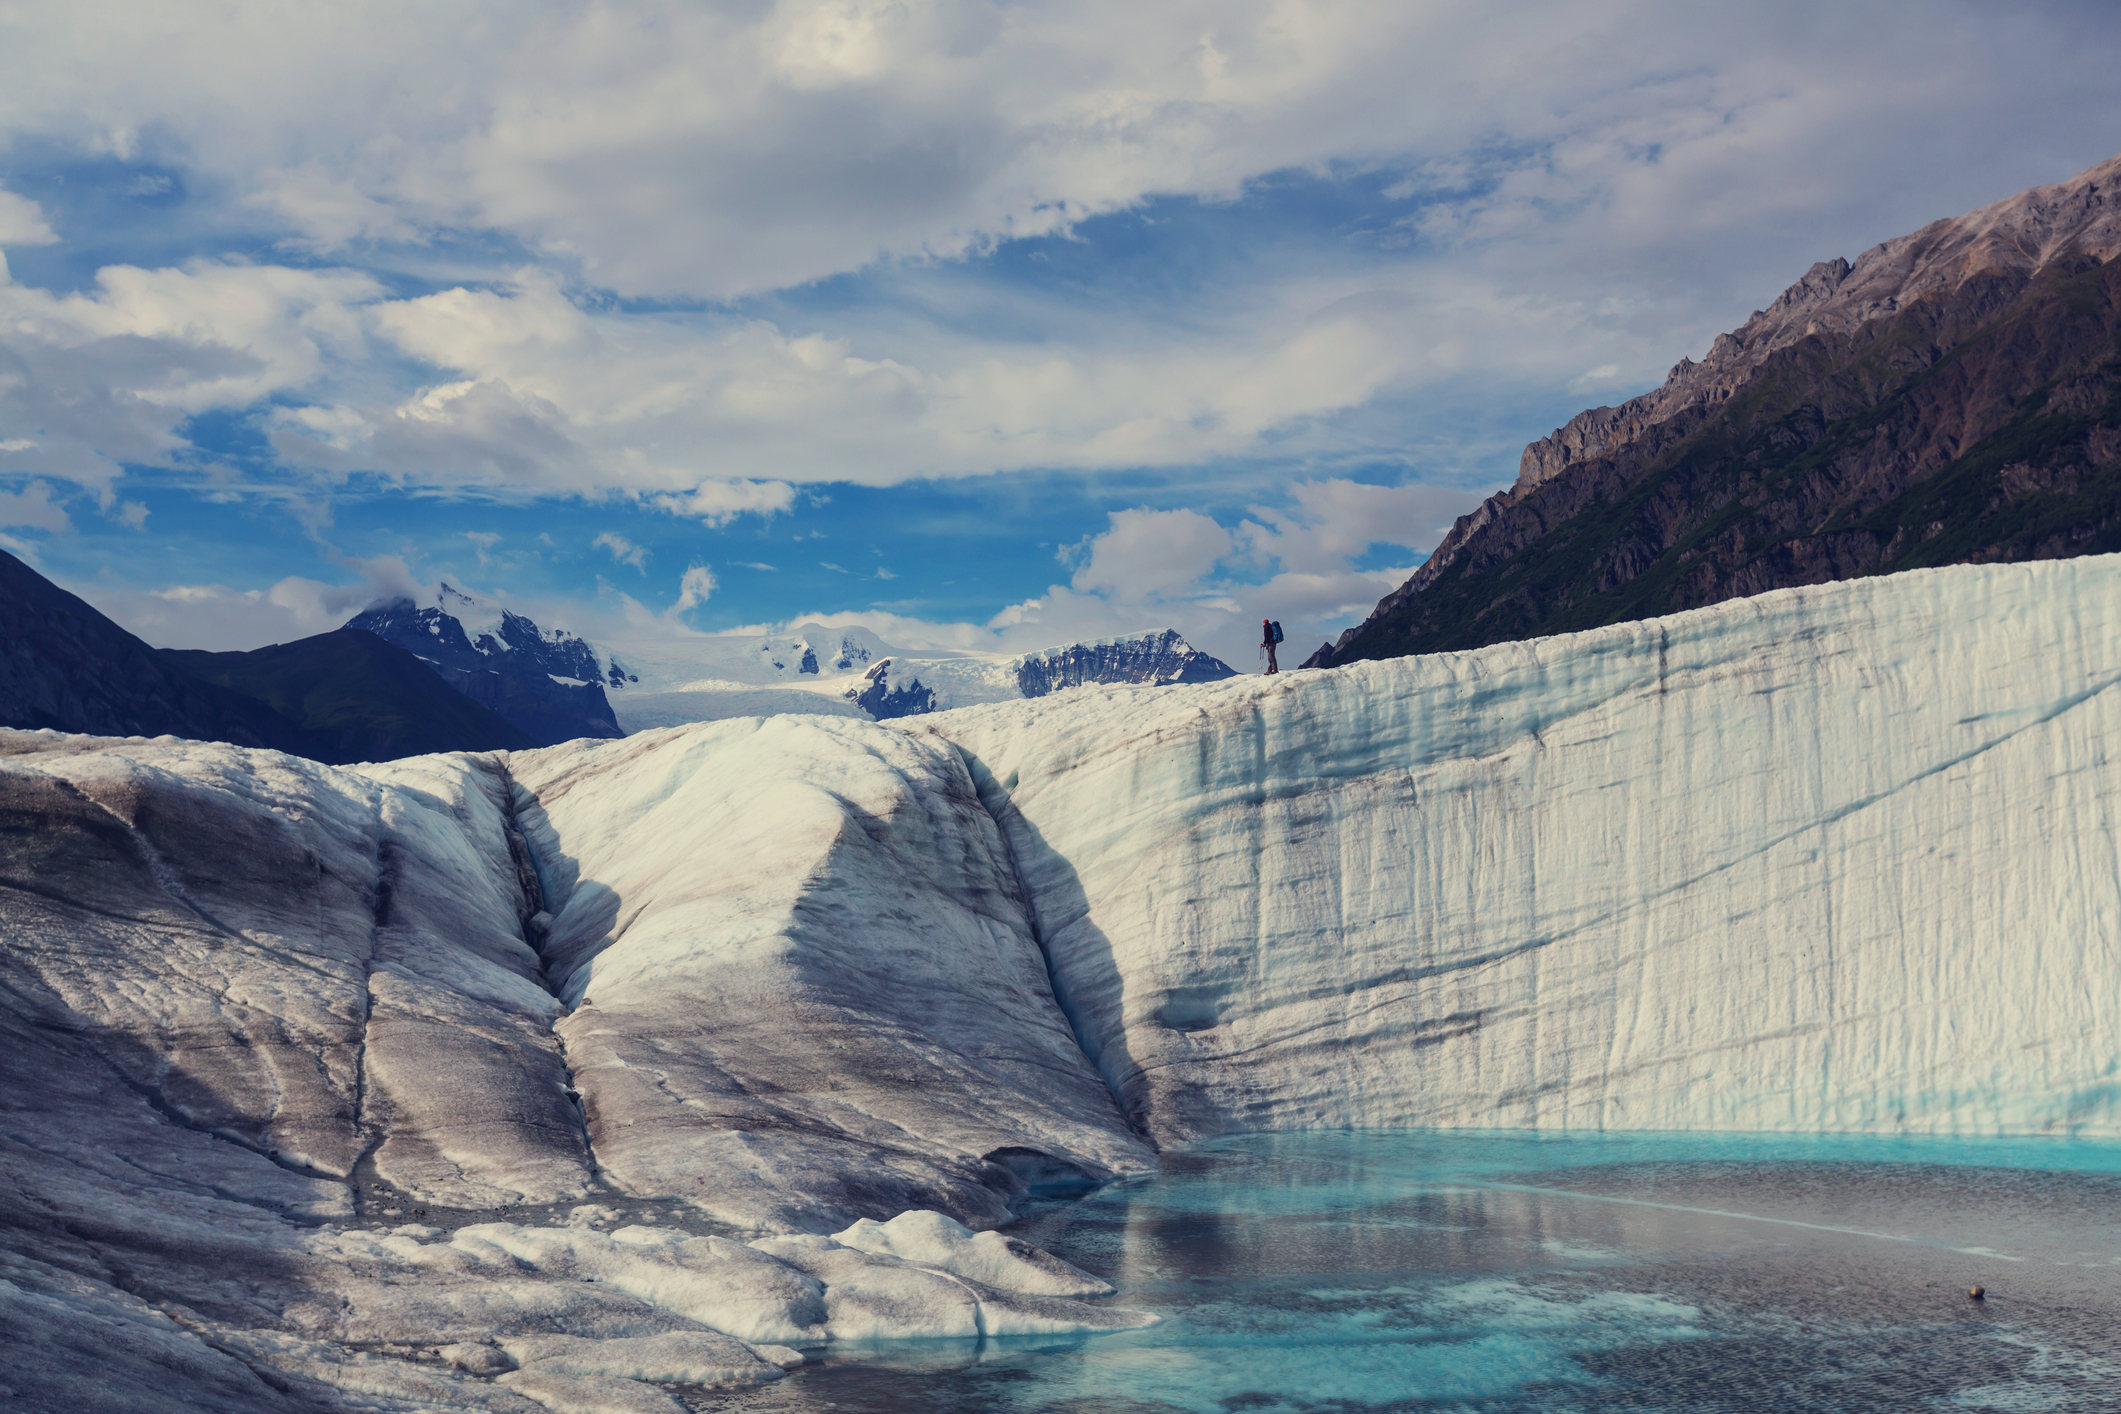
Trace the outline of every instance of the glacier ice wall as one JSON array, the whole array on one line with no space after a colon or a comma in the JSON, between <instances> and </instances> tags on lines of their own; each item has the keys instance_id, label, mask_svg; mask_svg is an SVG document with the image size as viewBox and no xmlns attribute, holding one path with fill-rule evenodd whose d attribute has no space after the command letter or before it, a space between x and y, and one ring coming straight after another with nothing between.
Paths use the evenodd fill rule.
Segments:
<instances>
[{"instance_id":1,"label":"glacier ice wall","mask_svg":"<svg viewBox=\"0 0 2121 1414\"><path fill-rule=\"evenodd\" d=\"M740 1227L812 1231L913 1208L943 1208L987 1225L1007 1219L1006 1198L1051 1182L1093 1183L1153 1165L1058 1012L1003 841L955 750L882 727L806 715L743 719L514 756L524 829L543 867L551 917L541 945L549 972L572 1012L560 1024L601 1169L628 1193L676 1195Z\"/></svg>"},{"instance_id":2,"label":"glacier ice wall","mask_svg":"<svg viewBox=\"0 0 2121 1414\"><path fill-rule=\"evenodd\" d=\"M1064 1006L1135 1123L1160 1141L1273 1127L1398 1125L2121 1133L2121 866L2116 847L2121 660L2121 561L2106 557L2020 566L1956 568L1780 592L1655 621L1471 652L1149 693L1103 690L959 712L915 726L958 744L1007 833Z\"/></svg>"}]
</instances>

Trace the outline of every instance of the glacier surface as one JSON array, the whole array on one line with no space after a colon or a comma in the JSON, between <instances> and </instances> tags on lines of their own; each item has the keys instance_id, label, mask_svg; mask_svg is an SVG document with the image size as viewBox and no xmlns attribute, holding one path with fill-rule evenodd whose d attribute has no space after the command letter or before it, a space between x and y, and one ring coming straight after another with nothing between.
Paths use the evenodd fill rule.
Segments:
<instances>
[{"instance_id":1,"label":"glacier surface","mask_svg":"<svg viewBox=\"0 0 2121 1414\"><path fill-rule=\"evenodd\" d=\"M1138 1318L1097 1303L1103 1284L990 1229L1021 1199L1149 1170L1157 1145L1241 1129L1400 1125L2121 1134L2116 739L2121 560L1940 570L1780 593L1651 622L1470 653L1199 685L1095 688L884 724L813 716L752 717L535 751L338 768L218 745L0 732L0 1037L13 1083L0 1089L0 1383L30 1409L665 1408L664 1386L779 1379L799 1344L890 1336L1113 1330Z\"/></svg>"}]
</instances>

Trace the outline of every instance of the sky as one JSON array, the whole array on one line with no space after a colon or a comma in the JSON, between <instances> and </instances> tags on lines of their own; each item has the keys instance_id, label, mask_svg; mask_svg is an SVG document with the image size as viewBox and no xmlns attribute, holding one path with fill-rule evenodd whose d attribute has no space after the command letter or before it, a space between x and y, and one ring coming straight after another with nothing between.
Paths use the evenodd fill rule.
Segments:
<instances>
[{"instance_id":1,"label":"sky","mask_svg":"<svg viewBox=\"0 0 2121 1414\"><path fill-rule=\"evenodd\" d=\"M861 623L902 649L1007 652L1167 625L1245 669L1268 615L1302 651L1361 619L1466 511L1514 478L1521 448L1583 409L1645 392L1812 265L2079 171L2121 150L2121 5L2071 4L1302 3L1298 0L749 0L745 3L0 3L0 544L158 646L243 649L329 630L380 597L427 594L444 579L606 644Z\"/></svg>"}]
</instances>

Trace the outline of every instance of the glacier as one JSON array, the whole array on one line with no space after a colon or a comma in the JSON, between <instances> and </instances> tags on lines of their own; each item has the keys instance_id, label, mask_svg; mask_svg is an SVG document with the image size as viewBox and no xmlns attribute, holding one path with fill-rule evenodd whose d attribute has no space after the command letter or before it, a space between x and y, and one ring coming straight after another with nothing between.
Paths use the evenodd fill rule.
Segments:
<instances>
[{"instance_id":1,"label":"glacier","mask_svg":"<svg viewBox=\"0 0 2121 1414\"><path fill-rule=\"evenodd\" d=\"M551 748L341 767L199 742L0 732L0 1030L12 1081L0 1094L0 1329L16 1334L3 1384L37 1408L283 1408L675 1408L662 1385L776 1379L818 1341L1126 1328L1097 1281L993 1229L1027 1198L1151 1171L1159 1148L1218 1134L1345 1125L2121 1136L2116 768L2121 558L1938 570L1802 589L1562 638L1320 671L1162 687L1096 686L884 723L816 716L749 717Z\"/></svg>"}]
</instances>

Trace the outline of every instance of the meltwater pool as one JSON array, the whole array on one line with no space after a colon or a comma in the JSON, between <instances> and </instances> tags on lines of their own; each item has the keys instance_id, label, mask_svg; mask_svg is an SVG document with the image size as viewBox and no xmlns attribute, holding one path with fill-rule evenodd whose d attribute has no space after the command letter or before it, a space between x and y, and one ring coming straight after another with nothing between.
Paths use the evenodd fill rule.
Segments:
<instances>
[{"instance_id":1,"label":"meltwater pool","mask_svg":"<svg viewBox=\"0 0 2121 1414\"><path fill-rule=\"evenodd\" d=\"M2060 1140L1390 1131L1241 1136L1166 1154L1160 1175L1030 1210L1010 1230L1115 1283L1115 1302L1162 1316L1149 1330L1093 1337L819 1348L810 1367L765 1390L702 1397L712 1409L1132 1414L1414 1411L2121 1410L2121 1145Z\"/></svg>"}]
</instances>

